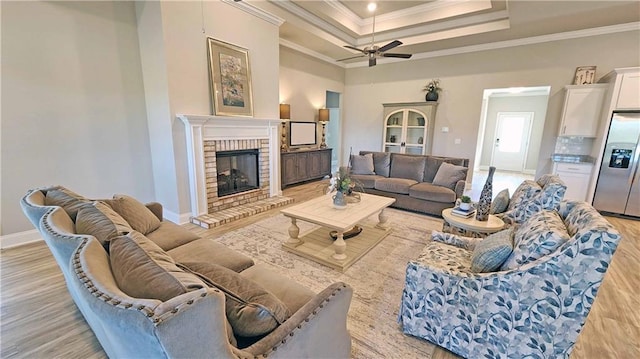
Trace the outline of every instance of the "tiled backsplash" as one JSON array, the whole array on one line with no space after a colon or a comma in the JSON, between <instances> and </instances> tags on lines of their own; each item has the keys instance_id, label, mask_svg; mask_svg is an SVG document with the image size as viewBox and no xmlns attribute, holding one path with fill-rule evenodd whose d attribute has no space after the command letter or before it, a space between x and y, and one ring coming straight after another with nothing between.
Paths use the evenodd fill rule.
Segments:
<instances>
[{"instance_id":1,"label":"tiled backsplash","mask_svg":"<svg viewBox=\"0 0 640 359\"><path fill-rule=\"evenodd\" d=\"M554 153L559 154L585 155L589 155L591 153L594 141L594 138L576 137L558 137L557 139Z\"/></svg>"}]
</instances>

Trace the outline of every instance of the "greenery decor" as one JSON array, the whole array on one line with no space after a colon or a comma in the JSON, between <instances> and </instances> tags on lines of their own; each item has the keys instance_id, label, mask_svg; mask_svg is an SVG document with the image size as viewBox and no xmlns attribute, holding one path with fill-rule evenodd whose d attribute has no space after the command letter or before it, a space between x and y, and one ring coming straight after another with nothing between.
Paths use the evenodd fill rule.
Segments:
<instances>
[{"instance_id":1,"label":"greenery decor","mask_svg":"<svg viewBox=\"0 0 640 359\"><path fill-rule=\"evenodd\" d=\"M461 202L464 203L471 203L471 198L468 196L464 195L460 197Z\"/></svg>"},{"instance_id":2,"label":"greenery decor","mask_svg":"<svg viewBox=\"0 0 640 359\"><path fill-rule=\"evenodd\" d=\"M431 80L424 88L423 90L429 92L437 92L435 93L442 91L442 89L440 86L440 80L438 79L434 79L436 80Z\"/></svg>"}]
</instances>

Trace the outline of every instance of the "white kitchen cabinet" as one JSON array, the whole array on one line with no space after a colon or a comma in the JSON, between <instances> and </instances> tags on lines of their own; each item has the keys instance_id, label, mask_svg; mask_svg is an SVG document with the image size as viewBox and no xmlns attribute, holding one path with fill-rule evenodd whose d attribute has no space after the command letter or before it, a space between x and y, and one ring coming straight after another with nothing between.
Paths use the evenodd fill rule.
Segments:
<instances>
[{"instance_id":1,"label":"white kitchen cabinet","mask_svg":"<svg viewBox=\"0 0 640 359\"><path fill-rule=\"evenodd\" d=\"M554 163L554 173L558 175L565 183L567 187L564 198L567 200L584 201L586 200L593 168L593 164L585 163Z\"/></svg>"},{"instance_id":2,"label":"white kitchen cabinet","mask_svg":"<svg viewBox=\"0 0 640 359\"><path fill-rule=\"evenodd\" d=\"M640 72L631 72L623 74L619 92L617 100L616 109L640 109Z\"/></svg>"},{"instance_id":3,"label":"white kitchen cabinet","mask_svg":"<svg viewBox=\"0 0 640 359\"><path fill-rule=\"evenodd\" d=\"M608 84L591 84L587 85L571 85L565 86L565 99L560 127L559 136L569 136L596 137L601 117L603 102L609 86Z\"/></svg>"},{"instance_id":4,"label":"white kitchen cabinet","mask_svg":"<svg viewBox=\"0 0 640 359\"><path fill-rule=\"evenodd\" d=\"M418 102L416 103L403 103L383 104L384 108L383 145L382 151L389 152L416 154L430 154L432 149L432 144L435 121L436 102Z\"/></svg>"}]
</instances>

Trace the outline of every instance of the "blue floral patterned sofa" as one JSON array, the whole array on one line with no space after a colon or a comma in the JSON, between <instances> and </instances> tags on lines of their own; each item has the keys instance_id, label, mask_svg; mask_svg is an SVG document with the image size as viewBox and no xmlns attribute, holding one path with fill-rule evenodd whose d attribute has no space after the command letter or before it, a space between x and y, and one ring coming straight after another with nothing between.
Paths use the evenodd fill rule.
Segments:
<instances>
[{"instance_id":1,"label":"blue floral patterned sofa","mask_svg":"<svg viewBox=\"0 0 640 359\"><path fill-rule=\"evenodd\" d=\"M408 262L399 318L404 332L427 340L466 358L567 358L583 326L620 238L620 233L588 203L561 201L558 211L540 211L516 229L512 228L515 248L497 272L475 273L470 270L475 247L483 240L436 232L432 233L432 239L417 260Z\"/></svg>"}]
</instances>

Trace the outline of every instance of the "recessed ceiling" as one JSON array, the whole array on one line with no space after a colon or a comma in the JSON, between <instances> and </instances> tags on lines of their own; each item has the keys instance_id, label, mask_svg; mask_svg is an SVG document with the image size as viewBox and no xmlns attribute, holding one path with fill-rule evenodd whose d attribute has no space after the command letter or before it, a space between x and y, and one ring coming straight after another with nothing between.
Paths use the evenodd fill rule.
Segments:
<instances>
[{"instance_id":1,"label":"recessed ceiling","mask_svg":"<svg viewBox=\"0 0 640 359\"><path fill-rule=\"evenodd\" d=\"M377 1L375 16L375 44L381 46L395 39L402 41L403 45L394 49L393 52L413 53L414 59L449 53L461 49L484 49L491 44L511 42L552 39L562 34L561 39L606 33L640 30L640 1L534 1L514 0L508 1L474 0L386 1ZM367 65L366 58L339 63L335 61L358 53L343 47L349 45L361 48L371 44L373 16L367 9L368 1L325 0L321 1L289 0L270 0L266 1L249 1L248 5L281 18L284 22L280 27L281 44L338 65L350 67ZM378 64L408 60L382 59Z\"/></svg>"}]
</instances>

